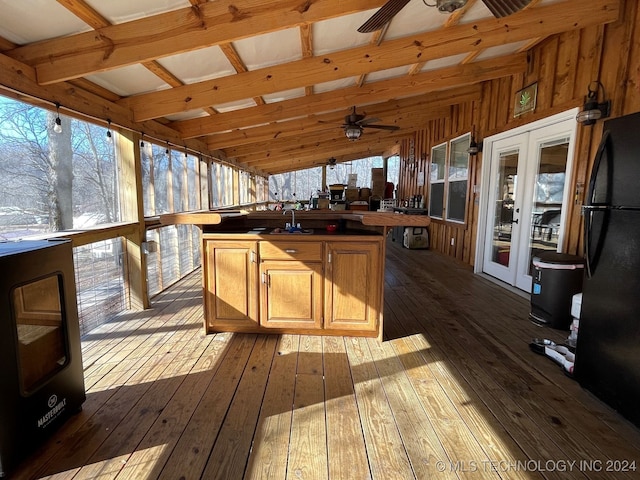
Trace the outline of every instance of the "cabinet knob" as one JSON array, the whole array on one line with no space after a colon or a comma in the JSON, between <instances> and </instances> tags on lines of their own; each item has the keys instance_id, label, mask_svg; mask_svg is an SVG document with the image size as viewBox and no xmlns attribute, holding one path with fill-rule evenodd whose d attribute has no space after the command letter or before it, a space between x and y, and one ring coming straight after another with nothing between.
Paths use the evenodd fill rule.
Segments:
<instances>
[{"instance_id":1,"label":"cabinet knob","mask_svg":"<svg viewBox=\"0 0 640 480\"><path fill-rule=\"evenodd\" d=\"M297 249L284 249L285 253L289 253L292 254L297 253Z\"/></svg>"}]
</instances>

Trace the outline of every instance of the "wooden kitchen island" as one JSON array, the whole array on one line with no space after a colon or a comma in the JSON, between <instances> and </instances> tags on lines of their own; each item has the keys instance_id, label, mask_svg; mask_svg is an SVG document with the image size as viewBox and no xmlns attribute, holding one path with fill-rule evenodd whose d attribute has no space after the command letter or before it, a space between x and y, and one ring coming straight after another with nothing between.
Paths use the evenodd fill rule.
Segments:
<instances>
[{"instance_id":1,"label":"wooden kitchen island","mask_svg":"<svg viewBox=\"0 0 640 480\"><path fill-rule=\"evenodd\" d=\"M383 289L385 246L387 235L391 228L398 225L427 227L430 217L377 212L348 211L334 212L329 211L261 212L221 211L163 215L160 220L164 224L188 223L200 225L203 274L204 320L206 332L285 333L381 337L383 321ZM286 222L301 226L301 231L290 233L284 229ZM335 232L327 230L330 225L336 226Z\"/></svg>"}]
</instances>

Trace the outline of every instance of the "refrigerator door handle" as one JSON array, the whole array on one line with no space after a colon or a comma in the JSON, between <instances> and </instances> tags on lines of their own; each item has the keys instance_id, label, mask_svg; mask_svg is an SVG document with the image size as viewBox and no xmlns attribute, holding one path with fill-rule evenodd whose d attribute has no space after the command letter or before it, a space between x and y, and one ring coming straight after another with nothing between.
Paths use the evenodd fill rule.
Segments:
<instances>
[{"instance_id":1,"label":"refrigerator door handle","mask_svg":"<svg viewBox=\"0 0 640 480\"><path fill-rule=\"evenodd\" d=\"M610 148L610 134L608 130L605 132L597 150L593 168L589 183L589 187L587 197L587 204L582 207L582 212L584 216L584 238L585 260L585 266L587 278L591 278L593 272L596 267L599 252L592 252L592 245L595 245L597 250L601 248L602 243L599 238L597 242L592 243L592 237L593 215L594 211L608 210L611 206L599 204L595 205L594 198L596 194L596 183L602 164L602 160L606 152L609 165L612 160ZM610 176L607 172L607 190L608 190ZM605 194L605 198L609 203L609 190ZM601 228L600 237L604 233Z\"/></svg>"},{"instance_id":2,"label":"refrigerator door handle","mask_svg":"<svg viewBox=\"0 0 640 480\"><path fill-rule=\"evenodd\" d=\"M605 152L609 154L609 142L610 132L606 130L598 147L594 161L594 165L592 171L589 182L588 192L586 197L587 201L586 206L590 206L594 205L594 197L596 193L596 183L600 170ZM609 192L605 192L607 201L609 198Z\"/></svg>"},{"instance_id":3,"label":"refrigerator door handle","mask_svg":"<svg viewBox=\"0 0 640 480\"><path fill-rule=\"evenodd\" d=\"M585 268L586 274L589 279L592 277L591 266L592 266L591 253L591 237L592 233L591 231L592 225L591 218L592 220L593 209L583 207L584 223L584 238L585 260Z\"/></svg>"}]
</instances>

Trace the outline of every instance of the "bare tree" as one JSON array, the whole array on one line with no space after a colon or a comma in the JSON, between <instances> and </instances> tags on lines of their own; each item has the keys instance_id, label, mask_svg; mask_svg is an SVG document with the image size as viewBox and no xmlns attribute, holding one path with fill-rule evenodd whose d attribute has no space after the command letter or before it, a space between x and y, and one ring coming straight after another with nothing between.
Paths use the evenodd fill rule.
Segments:
<instances>
[{"instance_id":1,"label":"bare tree","mask_svg":"<svg viewBox=\"0 0 640 480\"><path fill-rule=\"evenodd\" d=\"M1 223L8 227L16 224L31 225L38 223L48 224L50 229L55 231L73 228L74 214L87 212L101 215L100 221L115 221L117 217L115 166L115 156L113 146L107 146L104 128L61 115L61 132L54 131L56 113L15 101L0 98L0 208L20 214ZM22 220L31 217L30 221Z\"/></svg>"},{"instance_id":2,"label":"bare tree","mask_svg":"<svg viewBox=\"0 0 640 480\"><path fill-rule=\"evenodd\" d=\"M49 225L53 231L65 230L73 228L73 208L72 195L73 173L73 153L71 141L71 131L69 119L60 117L62 130L58 132L54 131L56 112L46 112L46 125L48 140L48 153L47 172L49 215Z\"/></svg>"}]
</instances>

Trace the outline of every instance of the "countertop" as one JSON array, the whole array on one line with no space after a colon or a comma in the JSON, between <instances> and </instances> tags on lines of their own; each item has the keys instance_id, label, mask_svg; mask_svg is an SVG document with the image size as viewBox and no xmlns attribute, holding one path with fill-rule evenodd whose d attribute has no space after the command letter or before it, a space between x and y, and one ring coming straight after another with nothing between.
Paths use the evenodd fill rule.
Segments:
<instances>
[{"instance_id":1,"label":"countertop","mask_svg":"<svg viewBox=\"0 0 640 480\"><path fill-rule=\"evenodd\" d=\"M366 226L392 227L397 226L428 226L431 219L425 215L413 215L385 212L361 211L347 211L314 210L308 211L300 210L295 212L296 223L308 221L318 222L323 221L334 221L345 220L351 222L356 222ZM222 211L198 211L160 215L160 223L164 225L181 224L208 225L218 225L226 223L233 223L238 220L243 220L252 224L259 225L262 220L268 223L275 221L283 221L285 217L282 211L264 211L254 212L238 210L232 210ZM291 220L291 215L287 213L286 218Z\"/></svg>"}]
</instances>

